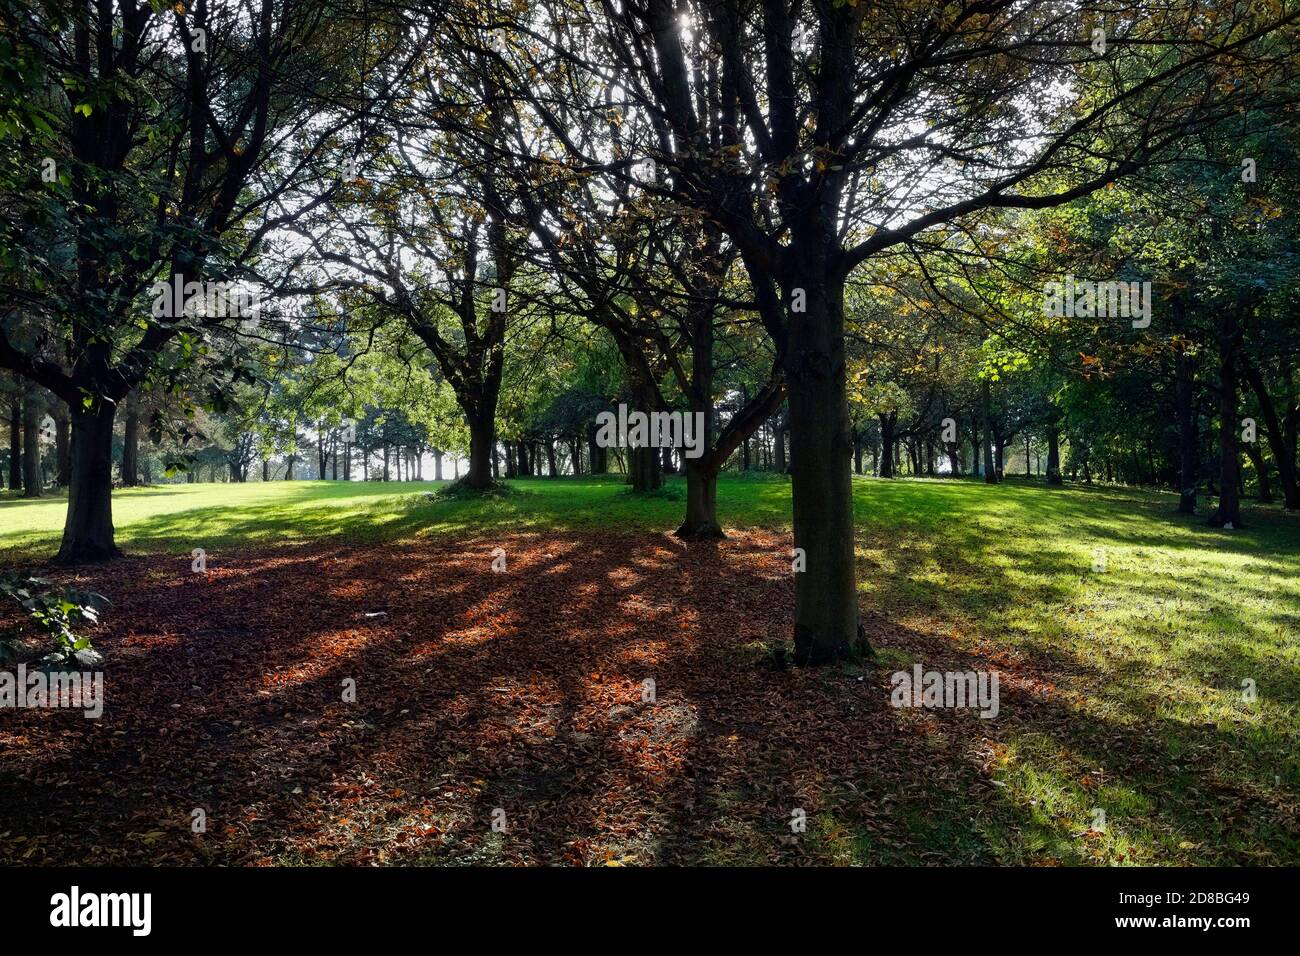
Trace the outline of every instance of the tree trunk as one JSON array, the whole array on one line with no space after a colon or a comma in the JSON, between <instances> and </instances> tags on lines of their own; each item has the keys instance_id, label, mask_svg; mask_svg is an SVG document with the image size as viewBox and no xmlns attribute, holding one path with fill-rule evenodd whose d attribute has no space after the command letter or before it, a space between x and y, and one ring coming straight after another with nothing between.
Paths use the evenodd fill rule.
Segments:
<instances>
[{"instance_id":1,"label":"tree trunk","mask_svg":"<svg viewBox=\"0 0 1300 956\"><path fill-rule=\"evenodd\" d=\"M435 448L432 452L435 460L435 481L443 481L443 462L444 452L440 449Z\"/></svg>"},{"instance_id":2,"label":"tree trunk","mask_svg":"<svg viewBox=\"0 0 1300 956\"><path fill-rule=\"evenodd\" d=\"M805 555L807 569L795 575L795 663L802 665L816 665L857 656L867 651L859 620L855 571L853 495L850 463L852 444L847 398L844 344L843 281L826 275L825 264L817 259L814 241L808 236L803 257L813 256L801 271L806 278L798 285L806 295L806 314L791 318L786 362L790 418L794 546Z\"/></svg>"},{"instance_id":3,"label":"tree trunk","mask_svg":"<svg viewBox=\"0 0 1300 956\"><path fill-rule=\"evenodd\" d=\"M1231 526L1234 530L1241 527L1239 492L1239 463L1237 405L1237 384L1236 353L1239 340L1237 313L1230 308L1224 315L1224 329L1219 337L1220 413L1219 445L1220 457L1220 490L1218 507L1208 522L1215 527Z\"/></svg>"},{"instance_id":4,"label":"tree trunk","mask_svg":"<svg viewBox=\"0 0 1300 956\"><path fill-rule=\"evenodd\" d=\"M1283 491L1284 507L1288 510L1300 510L1300 477L1297 473L1296 452L1293 431L1288 442L1287 429L1279 419L1273 400L1257 367L1248 362L1244 368L1247 379L1259 401L1269 444L1278 467L1279 477Z\"/></svg>"},{"instance_id":5,"label":"tree trunk","mask_svg":"<svg viewBox=\"0 0 1300 956\"><path fill-rule=\"evenodd\" d=\"M1048 450L1046 480L1048 485L1063 485L1063 480L1060 467L1060 438L1059 427L1054 423L1048 425L1046 431Z\"/></svg>"},{"instance_id":6,"label":"tree trunk","mask_svg":"<svg viewBox=\"0 0 1300 956\"><path fill-rule=\"evenodd\" d=\"M9 469L9 486L11 491L16 491L22 489L22 418L21 401L16 395L11 405L9 447L10 454Z\"/></svg>"},{"instance_id":7,"label":"tree trunk","mask_svg":"<svg viewBox=\"0 0 1300 956\"><path fill-rule=\"evenodd\" d=\"M995 463L992 434L990 388L987 378L981 382L981 401L983 425L982 429L983 461L983 470L985 483L994 484L998 483L999 477L998 470Z\"/></svg>"},{"instance_id":8,"label":"tree trunk","mask_svg":"<svg viewBox=\"0 0 1300 956\"><path fill-rule=\"evenodd\" d=\"M951 473L953 477L960 477L962 474L962 465L959 450L959 443L954 441L944 443L950 462Z\"/></svg>"},{"instance_id":9,"label":"tree trunk","mask_svg":"<svg viewBox=\"0 0 1300 956\"><path fill-rule=\"evenodd\" d=\"M1274 499L1272 493L1267 460L1258 444L1248 444L1245 450L1256 472L1257 482L1257 500L1263 503L1272 503Z\"/></svg>"},{"instance_id":10,"label":"tree trunk","mask_svg":"<svg viewBox=\"0 0 1300 956\"><path fill-rule=\"evenodd\" d=\"M684 458L684 468L687 488L686 513L684 520L675 533L677 537L697 541L702 540L721 539L726 537L716 517L716 493L718 469L708 463L711 455L696 459Z\"/></svg>"},{"instance_id":11,"label":"tree trunk","mask_svg":"<svg viewBox=\"0 0 1300 956\"><path fill-rule=\"evenodd\" d=\"M56 436L55 440L56 458L56 483L58 487L65 488L69 486L71 471L71 460L70 421L66 414L61 414L55 419L56 425Z\"/></svg>"},{"instance_id":12,"label":"tree trunk","mask_svg":"<svg viewBox=\"0 0 1300 956\"><path fill-rule=\"evenodd\" d=\"M464 481L465 486L475 489L486 489L492 487L491 464L491 456L495 441L495 417L490 413L485 415L479 415L469 419L470 435L470 446L469 469Z\"/></svg>"},{"instance_id":13,"label":"tree trunk","mask_svg":"<svg viewBox=\"0 0 1300 956\"><path fill-rule=\"evenodd\" d=\"M662 485L662 474L657 449L649 447L629 448L629 480L635 492L649 492L659 489Z\"/></svg>"},{"instance_id":14,"label":"tree trunk","mask_svg":"<svg viewBox=\"0 0 1300 956\"><path fill-rule=\"evenodd\" d=\"M891 412L886 414L878 414L880 425L882 451L879 464L879 478L895 478L894 457L895 437L894 433L896 418L896 413Z\"/></svg>"},{"instance_id":15,"label":"tree trunk","mask_svg":"<svg viewBox=\"0 0 1300 956\"><path fill-rule=\"evenodd\" d=\"M588 451L588 457L590 465L589 470L592 475L606 474L608 470L607 450L599 446L596 439L598 430L594 424L588 427L587 437Z\"/></svg>"},{"instance_id":16,"label":"tree trunk","mask_svg":"<svg viewBox=\"0 0 1300 956\"><path fill-rule=\"evenodd\" d=\"M41 404L33 395L29 394L24 398L23 409L23 481L25 498L39 498L42 494L42 473L39 429L41 416Z\"/></svg>"},{"instance_id":17,"label":"tree trunk","mask_svg":"<svg viewBox=\"0 0 1300 956\"><path fill-rule=\"evenodd\" d=\"M786 440L786 429L784 413L779 413L773 420L773 436L774 470L780 473L785 473L787 469ZM861 474L861 451L860 446L856 449L857 472Z\"/></svg>"},{"instance_id":18,"label":"tree trunk","mask_svg":"<svg viewBox=\"0 0 1300 956\"><path fill-rule=\"evenodd\" d=\"M129 487L137 486L139 482L138 473L139 417L134 400L129 402L124 422L123 445L121 464L121 480L123 485Z\"/></svg>"},{"instance_id":19,"label":"tree trunk","mask_svg":"<svg viewBox=\"0 0 1300 956\"><path fill-rule=\"evenodd\" d=\"M112 452L115 406L112 402L98 401L90 409L74 411L71 417L71 466L67 515L62 544L55 561L62 564L74 564L108 560L122 555L115 544L112 517Z\"/></svg>"}]
</instances>

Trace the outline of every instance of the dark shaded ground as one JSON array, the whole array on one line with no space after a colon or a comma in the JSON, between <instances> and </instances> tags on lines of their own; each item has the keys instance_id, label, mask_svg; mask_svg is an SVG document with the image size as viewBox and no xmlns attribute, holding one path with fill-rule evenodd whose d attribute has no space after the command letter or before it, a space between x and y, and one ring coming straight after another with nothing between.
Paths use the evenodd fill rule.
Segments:
<instances>
[{"instance_id":1,"label":"dark shaded ground","mask_svg":"<svg viewBox=\"0 0 1300 956\"><path fill-rule=\"evenodd\" d=\"M1070 658L1011 659L997 646L959 652L945 637L907 631L868 614L868 634L894 665L803 671L774 670L768 645L788 636L793 597L787 538L741 533L715 546L685 546L667 535L549 533L345 549L321 546L211 561L207 576L190 573L188 558L134 558L78 575L115 601L95 642L108 655L105 715L93 721L76 712L0 711L0 863L500 863L969 863L1003 861L1032 809L1011 804L993 780L1002 738L1031 730L1063 735L1119 776L1159 759L1157 734L1081 720L1055 692L1056 682L1087 677ZM988 722L972 711L891 710L888 674L906 656L934 669L1001 671L1002 717ZM1206 814L1250 797L1206 779ZM1284 806L1253 806L1293 834ZM207 812L207 832L190 832L195 808ZM505 548L507 570L492 572L492 548ZM794 810L806 811L807 833L791 833ZM342 701L345 679L356 681L356 703ZM645 679L654 680L655 702L642 702Z\"/></svg>"}]
</instances>

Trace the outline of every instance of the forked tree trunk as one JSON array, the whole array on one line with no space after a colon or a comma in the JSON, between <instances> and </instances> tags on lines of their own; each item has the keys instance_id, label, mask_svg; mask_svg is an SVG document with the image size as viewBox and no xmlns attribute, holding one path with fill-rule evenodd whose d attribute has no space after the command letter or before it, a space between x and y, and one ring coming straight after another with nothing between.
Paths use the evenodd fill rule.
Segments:
<instances>
[{"instance_id":1,"label":"forked tree trunk","mask_svg":"<svg viewBox=\"0 0 1300 956\"><path fill-rule=\"evenodd\" d=\"M71 418L71 466L67 515L62 544L55 561L64 565L108 560L122 555L115 544L112 517L112 449L115 406L110 402L98 401L88 410L73 412Z\"/></svg>"}]
</instances>

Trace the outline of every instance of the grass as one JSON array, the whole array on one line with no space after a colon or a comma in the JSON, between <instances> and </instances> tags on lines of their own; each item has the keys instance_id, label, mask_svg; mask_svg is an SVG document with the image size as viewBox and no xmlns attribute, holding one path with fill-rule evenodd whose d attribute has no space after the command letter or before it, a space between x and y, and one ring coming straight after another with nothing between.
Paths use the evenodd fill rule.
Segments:
<instances>
[{"instance_id":1,"label":"grass","mask_svg":"<svg viewBox=\"0 0 1300 956\"><path fill-rule=\"evenodd\" d=\"M1179 864L1300 862L1300 752L1300 519L1272 508L1248 507L1245 528L1227 533L1175 513L1173 495L1119 488L1055 488L1013 480L993 488L974 481L857 479L855 486L859 583L864 614L904 633L939 635L960 651L1030 663L1053 678L1051 701L1030 720L1007 714L984 755L997 792L973 812L970 797L921 796L892 810L911 832L946 859L1024 863ZM176 485L120 491L113 496L119 544L128 551L183 555L200 546L210 554L338 536L354 544L473 532L618 528L672 529L683 512L681 480L671 480L664 494L636 499L614 478L511 481L516 493L485 501L426 498L440 485L318 482ZM0 567L36 562L56 550L65 501L0 500ZM786 479L723 479L717 498L723 527L788 530L791 504ZM824 843L825 859L841 862L899 862L869 834L841 824L831 803L809 822L809 841ZM903 645L882 651L885 668L907 668L915 657ZM742 833L725 855L705 862L744 862Z\"/></svg>"}]
</instances>

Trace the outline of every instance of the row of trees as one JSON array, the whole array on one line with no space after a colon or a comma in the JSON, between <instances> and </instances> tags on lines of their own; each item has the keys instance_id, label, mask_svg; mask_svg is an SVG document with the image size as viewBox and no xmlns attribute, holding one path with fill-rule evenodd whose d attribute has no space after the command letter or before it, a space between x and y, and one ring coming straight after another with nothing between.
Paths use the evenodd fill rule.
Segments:
<instances>
[{"instance_id":1,"label":"row of trees","mask_svg":"<svg viewBox=\"0 0 1300 956\"><path fill-rule=\"evenodd\" d=\"M1194 507L1202 422L1218 420L1218 523L1236 525L1242 380L1250 384L1282 487L1295 486L1292 277L1287 210L1296 10L1285 4L978 2L719 0L549 0L500 8L449 0L414 4L202 0L191 5L4 0L2 199L0 365L66 404L71 430L68 519L59 559L71 562L115 557L110 494L114 421L131 394L165 395L169 409L150 418L158 441L192 441L197 410L272 409L276 390L294 390L318 437L373 408L401 408L438 449L465 435L468 488L489 488L504 444L506 473L534 467L524 428L544 408L557 416L543 431L577 443L583 380L616 355L622 387L635 408L702 413L705 453L683 461L688 496L680 537L718 537L717 474L774 415L788 441L796 545L807 557L796 583L795 659L812 665L862 652L854 571L851 466L863 420L879 429L881 474L891 473L899 441L920 456L926 442L971 444L989 481L998 477L997 450L1033 422L1048 441L1048 476L1059 481L1063 438L1079 461L1117 462L1142 433L1125 416L1133 403L1173 400L1184 503ZM1094 278L1153 281L1156 322L1137 329L1088 312L1045 313L1044 281L1065 271ZM255 318L214 307L149 307L156 281L252 289L263 307ZM638 491L661 481L660 452L629 448L627 469ZM284 449L296 442L296 422L284 421ZM276 429L235 429L232 442Z\"/></svg>"}]
</instances>

